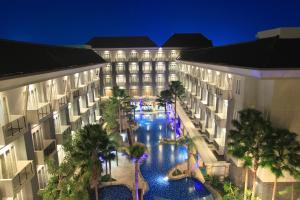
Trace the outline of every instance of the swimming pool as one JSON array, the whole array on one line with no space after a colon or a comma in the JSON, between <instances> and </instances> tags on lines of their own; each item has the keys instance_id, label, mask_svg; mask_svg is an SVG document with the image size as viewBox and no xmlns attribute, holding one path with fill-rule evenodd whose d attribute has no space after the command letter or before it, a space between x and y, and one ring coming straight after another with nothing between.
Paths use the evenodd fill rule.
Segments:
<instances>
[{"instance_id":1,"label":"swimming pool","mask_svg":"<svg viewBox=\"0 0 300 200\"><path fill-rule=\"evenodd\" d=\"M192 200L213 199L209 191L204 187L202 183L195 179L191 178L185 178L180 180L172 181L167 179L166 175L169 170L177 164L184 162L187 158L187 150L184 146L165 144L159 144L160 138L165 137L171 138L175 136L171 129L166 124L167 119L164 113L154 114L140 114L142 113L136 115L136 120L139 125L139 127L136 133L136 141L144 143L148 147L149 155L145 162L140 167L142 175L149 184L149 191L145 193L144 198L146 200Z\"/></svg>"},{"instance_id":2,"label":"swimming pool","mask_svg":"<svg viewBox=\"0 0 300 200\"><path fill-rule=\"evenodd\" d=\"M116 185L112 186L107 186L100 189L99 190L99 196L100 200L132 200L132 194L130 190L124 185ZM91 191L90 198L91 200L95 200L95 196L93 192L94 191Z\"/></svg>"}]
</instances>

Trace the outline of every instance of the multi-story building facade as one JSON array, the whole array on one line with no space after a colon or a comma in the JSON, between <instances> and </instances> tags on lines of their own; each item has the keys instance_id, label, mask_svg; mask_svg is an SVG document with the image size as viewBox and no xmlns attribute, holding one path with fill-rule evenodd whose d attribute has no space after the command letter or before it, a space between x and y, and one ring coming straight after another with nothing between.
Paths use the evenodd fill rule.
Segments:
<instances>
[{"instance_id":1,"label":"multi-story building facade","mask_svg":"<svg viewBox=\"0 0 300 200\"><path fill-rule=\"evenodd\" d=\"M47 184L48 176L46 158L52 158L58 162L62 161L64 154L61 146L66 136L77 129L88 123L96 123L100 116L98 103L100 94L99 74L100 66L104 61L91 50L86 49L40 45L2 40L0 41L1 51L0 66L1 70L0 89L0 138L1 143L0 152L0 193L2 199L13 200L27 200L38 199L38 191L44 189Z\"/></svg>"},{"instance_id":2,"label":"multi-story building facade","mask_svg":"<svg viewBox=\"0 0 300 200\"><path fill-rule=\"evenodd\" d=\"M158 95L163 90L167 88L169 82L177 79L175 71L176 65L176 58L179 56L180 50L190 48L204 48L212 46L212 42L200 34L175 34L168 39L162 47L158 47L152 40L147 37L96 37L90 40L87 44L91 46L95 52L96 52L107 62L105 67L100 72L100 76L103 77L100 86L104 96L110 96L112 87L117 86L128 91L128 94L135 97L149 97Z\"/></svg>"},{"instance_id":3,"label":"multi-story building facade","mask_svg":"<svg viewBox=\"0 0 300 200\"><path fill-rule=\"evenodd\" d=\"M177 61L177 74L180 81L184 84L186 91L186 97L183 105L191 112L189 114L195 125L199 126L201 135L205 140L209 148L206 152L211 151L218 160L225 160L230 162L230 166L229 175L237 184L242 186L244 182L244 172L242 163L238 160L227 154L226 149L227 135L229 130L233 128L231 124L232 119L238 119L238 111L247 108L254 108L259 110L264 114L265 118L270 120L275 127L286 128L300 135L300 128L299 124L300 114L300 104L298 100L300 93L298 86L300 82L299 76L300 72L299 68L300 64L299 56L300 42L300 29L276 29L274 30L259 32L257 35L257 40L244 43L192 51L183 51ZM263 199L271 199L273 182L275 177L267 168L259 168L258 172L257 189L257 195ZM279 179L278 188L279 191L289 186L292 186L297 181L286 172L284 177ZM295 190L285 197L278 196L278 198L289 199L300 195ZM249 186L252 186L251 177L249 180Z\"/></svg>"},{"instance_id":4,"label":"multi-story building facade","mask_svg":"<svg viewBox=\"0 0 300 200\"><path fill-rule=\"evenodd\" d=\"M147 37L95 37L88 42L89 47L77 48L42 45L0 40L0 143L0 192L3 199L14 199L21 200L38 199L37 193L47 185L48 176L46 160L50 156L59 163L64 159L64 153L61 146L66 136L86 124L99 122L100 116L99 100L101 96L111 96L113 86L118 86L126 90L130 96L142 98L155 96L168 87L168 83L173 80L180 80L187 91L182 108L187 110L186 117L180 115L183 132L195 131L202 138L199 150L200 156L209 173L223 176L230 175L237 184L242 184L244 177L243 169L239 161L226 153L227 132L232 128L230 120L238 118L238 110L250 107L260 110L276 126L288 129L299 134L300 104L298 100L300 93L297 87L300 83L299 59L300 31L296 29L278 29L259 33L256 41L212 48L212 42L200 34L174 34L160 47ZM267 169L259 169L257 186L258 194L263 200L270 199L270 187L275 178ZM295 179L287 174L279 180L279 188L295 183ZM188 121L192 122L187 125L194 127L185 127Z\"/></svg>"}]
</instances>

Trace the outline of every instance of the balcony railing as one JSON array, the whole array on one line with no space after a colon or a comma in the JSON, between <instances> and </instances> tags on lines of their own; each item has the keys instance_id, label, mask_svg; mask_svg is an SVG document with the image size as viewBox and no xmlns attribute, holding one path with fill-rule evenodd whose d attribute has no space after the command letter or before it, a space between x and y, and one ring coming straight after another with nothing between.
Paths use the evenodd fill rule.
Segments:
<instances>
[{"instance_id":1,"label":"balcony railing","mask_svg":"<svg viewBox=\"0 0 300 200\"><path fill-rule=\"evenodd\" d=\"M152 71L152 69L143 69L143 73L151 73Z\"/></svg>"},{"instance_id":2,"label":"balcony railing","mask_svg":"<svg viewBox=\"0 0 300 200\"><path fill-rule=\"evenodd\" d=\"M167 61L168 60L167 57L163 56L157 56L156 58L155 56L155 61Z\"/></svg>"},{"instance_id":3,"label":"balcony railing","mask_svg":"<svg viewBox=\"0 0 300 200\"><path fill-rule=\"evenodd\" d=\"M14 140L14 138L26 132L28 127L27 128L27 124L25 116L19 115L9 115L9 122L6 124L2 126L3 140L1 143L2 145L6 145L10 143L10 142Z\"/></svg>"},{"instance_id":4,"label":"balcony railing","mask_svg":"<svg viewBox=\"0 0 300 200\"><path fill-rule=\"evenodd\" d=\"M215 91L216 95L222 96L223 99L228 100L232 99L232 90L220 88L216 88L216 89Z\"/></svg>"},{"instance_id":5,"label":"balcony railing","mask_svg":"<svg viewBox=\"0 0 300 200\"><path fill-rule=\"evenodd\" d=\"M125 86L126 84L126 82L124 81L119 82L115 83L119 86Z\"/></svg>"},{"instance_id":6,"label":"balcony railing","mask_svg":"<svg viewBox=\"0 0 300 200\"><path fill-rule=\"evenodd\" d=\"M164 86L165 84L165 82L163 81L160 81L156 82L156 85L159 86Z\"/></svg>"},{"instance_id":7,"label":"balcony railing","mask_svg":"<svg viewBox=\"0 0 300 200\"><path fill-rule=\"evenodd\" d=\"M125 69L118 69L117 67L116 72L118 74L124 74L125 73Z\"/></svg>"},{"instance_id":8,"label":"balcony railing","mask_svg":"<svg viewBox=\"0 0 300 200\"><path fill-rule=\"evenodd\" d=\"M76 131L77 129L81 128L82 120L81 121L81 116L72 116L70 119L71 127L72 131Z\"/></svg>"},{"instance_id":9,"label":"balcony railing","mask_svg":"<svg viewBox=\"0 0 300 200\"><path fill-rule=\"evenodd\" d=\"M130 86L138 86L139 84L139 82L137 81L130 81Z\"/></svg>"},{"instance_id":10,"label":"balcony railing","mask_svg":"<svg viewBox=\"0 0 300 200\"><path fill-rule=\"evenodd\" d=\"M176 73L176 69L174 68L169 68L169 73L173 73L172 74Z\"/></svg>"},{"instance_id":11,"label":"balcony railing","mask_svg":"<svg viewBox=\"0 0 300 200\"><path fill-rule=\"evenodd\" d=\"M150 80L146 79L148 80L143 80L143 84L146 85L151 85L152 84L152 80Z\"/></svg>"},{"instance_id":12,"label":"balcony railing","mask_svg":"<svg viewBox=\"0 0 300 200\"><path fill-rule=\"evenodd\" d=\"M58 133L56 133L56 138L57 144L64 144L64 142L66 138L67 137L71 135L71 127L66 125L62 125L60 129L60 132Z\"/></svg>"},{"instance_id":13,"label":"balcony railing","mask_svg":"<svg viewBox=\"0 0 300 200\"><path fill-rule=\"evenodd\" d=\"M129 57L128 60L134 62L136 62L140 59L136 56L134 57Z\"/></svg>"},{"instance_id":14,"label":"balcony railing","mask_svg":"<svg viewBox=\"0 0 300 200\"><path fill-rule=\"evenodd\" d=\"M118 57L120 58L116 57L115 60L115 62L125 62L126 61L126 57Z\"/></svg>"},{"instance_id":15,"label":"balcony railing","mask_svg":"<svg viewBox=\"0 0 300 200\"><path fill-rule=\"evenodd\" d=\"M224 153L225 148L224 144L223 140L224 142L224 138L222 141L222 138L215 138L213 142L214 145L216 150L219 155L223 155Z\"/></svg>"},{"instance_id":16,"label":"balcony railing","mask_svg":"<svg viewBox=\"0 0 300 200\"><path fill-rule=\"evenodd\" d=\"M66 95L58 95L57 98L52 101L52 109L57 111L62 108L62 107L67 106L68 102L67 97Z\"/></svg>"},{"instance_id":17,"label":"balcony railing","mask_svg":"<svg viewBox=\"0 0 300 200\"><path fill-rule=\"evenodd\" d=\"M143 56L141 59L141 61L151 61L151 57L149 56Z\"/></svg>"},{"instance_id":18,"label":"balcony railing","mask_svg":"<svg viewBox=\"0 0 300 200\"><path fill-rule=\"evenodd\" d=\"M79 98L79 90L77 89L73 89L71 90L71 94L73 98L74 99Z\"/></svg>"},{"instance_id":19,"label":"balcony railing","mask_svg":"<svg viewBox=\"0 0 300 200\"><path fill-rule=\"evenodd\" d=\"M41 120L47 117L52 113L51 104L49 103L38 103L38 104L36 108L32 107L27 110L27 118L28 122L36 124Z\"/></svg>"},{"instance_id":20,"label":"balcony railing","mask_svg":"<svg viewBox=\"0 0 300 200\"><path fill-rule=\"evenodd\" d=\"M207 138L211 143L213 139L213 137L214 137L212 128L206 128L204 133Z\"/></svg>"},{"instance_id":21,"label":"balcony railing","mask_svg":"<svg viewBox=\"0 0 300 200\"><path fill-rule=\"evenodd\" d=\"M48 139L43 141L43 149L41 150L35 150L35 159L38 165L44 165L45 163L45 159L51 155L56 151L56 143L54 139Z\"/></svg>"},{"instance_id":22,"label":"balcony railing","mask_svg":"<svg viewBox=\"0 0 300 200\"><path fill-rule=\"evenodd\" d=\"M129 69L129 71L131 74L134 73L139 73L139 70L137 69Z\"/></svg>"},{"instance_id":23,"label":"balcony railing","mask_svg":"<svg viewBox=\"0 0 300 200\"><path fill-rule=\"evenodd\" d=\"M112 85L112 81L105 81L104 84L104 86L109 87L113 86Z\"/></svg>"},{"instance_id":24,"label":"balcony railing","mask_svg":"<svg viewBox=\"0 0 300 200\"><path fill-rule=\"evenodd\" d=\"M87 85L83 85L79 86L78 90L79 88L79 95L82 96L87 94L88 89Z\"/></svg>"},{"instance_id":25,"label":"balcony railing","mask_svg":"<svg viewBox=\"0 0 300 200\"><path fill-rule=\"evenodd\" d=\"M112 73L112 70L110 69L104 69L103 72L104 75L108 75Z\"/></svg>"},{"instance_id":26,"label":"balcony railing","mask_svg":"<svg viewBox=\"0 0 300 200\"><path fill-rule=\"evenodd\" d=\"M16 195L26 184L26 183L30 181L34 175L33 161L17 161L17 171L12 177L3 179L0 179L0 185L1 195L4 197L12 197Z\"/></svg>"},{"instance_id":27,"label":"balcony railing","mask_svg":"<svg viewBox=\"0 0 300 200\"><path fill-rule=\"evenodd\" d=\"M156 69L156 73L165 73L166 70L164 69Z\"/></svg>"}]
</instances>

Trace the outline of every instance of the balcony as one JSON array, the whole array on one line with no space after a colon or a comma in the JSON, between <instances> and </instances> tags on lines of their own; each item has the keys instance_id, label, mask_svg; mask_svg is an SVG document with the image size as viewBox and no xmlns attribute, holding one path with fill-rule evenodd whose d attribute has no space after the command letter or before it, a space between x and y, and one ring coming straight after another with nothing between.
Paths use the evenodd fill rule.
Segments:
<instances>
[{"instance_id":1,"label":"balcony","mask_svg":"<svg viewBox=\"0 0 300 200\"><path fill-rule=\"evenodd\" d=\"M143 85L151 85L152 84L152 80L150 79L145 79L147 80L143 80Z\"/></svg>"},{"instance_id":2,"label":"balcony","mask_svg":"<svg viewBox=\"0 0 300 200\"><path fill-rule=\"evenodd\" d=\"M27 110L27 118L28 122L35 124L36 124L40 123L38 122L47 118L52 114L51 105L50 103L38 103L36 107L32 107Z\"/></svg>"},{"instance_id":3,"label":"balcony","mask_svg":"<svg viewBox=\"0 0 300 200\"><path fill-rule=\"evenodd\" d=\"M223 88L216 88L216 91L215 91L217 95L222 97L224 100L228 100L232 99L232 90L227 89Z\"/></svg>"},{"instance_id":4,"label":"balcony","mask_svg":"<svg viewBox=\"0 0 300 200\"><path fill-rule=\"evenodd\" d=\"M206 128L204 134L208 140L208 141L212 143L213 142L214 132L213 134L213 129L211 128Z\"/></svg>"},{"instance_id":5,"label":"balcony","mask_svg":"<svg viewBox=\"0 0 300 200\"><path fill-rule=\"evenodd\" d=\"M0 179L0 188L2 197L13 197L21 190L23 186L27 184L31 184L30 181L34 175L35 174L34 172L33 161L17 161L17 171L12 177L3 179Z\"/></svg>"},{"instance_id":6,"label":"balcony","mask_svg":"<svg viewBox=\"0 0 300 200\"><path fill-rule=\"evenodd\" d=\"M88 90L88 89L87 85L83 85L79 86L78 90L79 88L79 95L82 96L86 95Z\"/></svg>"},{"instance_id":7,"label":"balcony","mask_svg":"<svg viewBox=\"0 0 300 200\"><path fill-rule=\"evenodd\" d=\"M115 60L115 62L125 62L126 61L126 57L116 57Z\"/></svg>"},{"instance_id":8,"label":"balcony","mask_svg":"<svg viewBox=\"0 0 300 200\"><path fill-rule=\"evenodd\" d=\"M168 60L167 57L163 56L156 56L155 59L155 61L167 61Z\"/></svg>"},{"instance_id":9,"label":"balcony","mask_svg":"<svg viewBox=\"0 0 300 200\"><path fill-rule=\"evenodd\" d=\"M132 62L136 62L140 59L136 56L131 56L127 59Z\"/></svg>"},{"instance_id":10,"label":"balcony","mask_svg":"<svg viewBox=\"0 0 300 200\"><path fill-rule=\"evenodd\" d=\"M165 73L165 69L164 69L158 68L160 69L156 69L156 73L160 73L161 74Z\"/></svg>"},{"instance_id":11,"label":"balcony","mask_svg":"<svg viewBox=\"0 0 300 200\"><path fill-rule=\"evenodd\" d=\"M121 68L117 68L116 71L117 74L124 74L125 73L125 69L123 68L119 69Z\"/></svg>"},{"instance_id":12,"label":"balcony","mask_svg":"<svg viewBox=\"0 0 300 200\"><path fill-rule=\"evenodd\" d=\"M112 81L105 81L104 84L105 87L112 87Z\"/></svg>"},{"instance_id":13,"label":"balcony","mask_svg":"<svg viewBox=\"0 0 300 200\"><path fill-rule=\"evenodd\" d=\"M126 84L126 82L124 81L118 81L116 84L119 86L125 86Z\"/></svg>"},{"instance_id":14,"label":"balcony","mask_svg":"<svg viewBox=\"0 0 300 200\"><path fill-rule=\"evenodd\" d=\"M76 131L77 129L81 128L82 120L81 121L81 116L72 116L71 118L70 116L71 129L72 131Z\"/></svg>"},{"instance_id":15,"label":"balcony","mask_svg":"<svg viewBox=\"0 0 300 200\"><path fill-rule=\"evenodd\" d=\"M52 101L52 109L57 111L65 107L65 105L66 107L68 103L67 96L65 95L57 95L57 98Z\"/></svg>"},{"instance_id":16,"label":"balcony","mask_svg":"<svg viewBox=\"0 0 300 200\"><path fill-rule=\"evenodd\" d=\"M57 133L56 134L56 138L57 144L64 144L64 142L66 138L67 137L71 135L71 127L67 125L63 125L60 127L60 131Z\"/></svg>"},{"instance_id":17,"label":"balcony","mask_svg":"<svg viewBox=\"0 0 300 200\"><path fill-rule=\"evenodd\" d=\"M144 56L140 59L143 61L151 61L151 57L149 56Z\"/></svg>"},{"instance_id":18,"label":"balcony","mask_svg":"<svg viewBox=\"0 0 300 200\"><path fill-rule=\"evenodd\" d=\"M175 74L176 73L176 69L172 67L173 68L169 68L169 73L171 74Z\"/></svg>"},{"instance_id":19,"label":"balcony","mask_svg":"<svg viewBox=\"0 0 300 200\"><path fill-rule=\"evenodd\" d=\"M223 138L215 138L213 142L215 148L217 153L220 155L223 155L224 153L225 147L224 143L225 145L225 139Z\"/></svg>"},{"instance_id":20,"label":"balcony","mask_svg":"<svg viewBox=\"0 0 300 200\"><path fill-rule=\"evenodd\" d=\"M80 115L83 117L88 115L89 113L89 108L84 108L80 107Z\"/></svg>"},{"instance_id":21,"label":"balcony","mask_svg":"<svg viewBox=\"0 0 300 200\"><path fill-rule=\"evenodd\" d=\"M139 82L137 81L131 81L130 84L130 86L138 86L139 84Z\"/></svg>"},{"instance_id":22,"label":"balcony","mask_svg":"<svg viewBox=\"0 0 300 200\"><path fill-rule=\"evenodd\" d=\"M96 102L88 102L88 107L91 109L96 109Z\"/></svg>"},{"instance_id":23,"label":"balcony","mask_svg":"<svg viewBox=\"0 0 300 200\"><path fill-rule=\"evenodd\" d=\"M136 74L139 73L139 70L137 69L131 69L128 71L132 74Z\"/></svg>"},{"instance_id":24,"label":"balcony","mask_svg":"<svg viewBox=\"0 0 300 200\"><path fill-rule=\"evenodd\" d=\"M36 150L34 151L35 155L35 158L37 165L44 165L45 163L46 158L52 155L56 152L56 143L54 139L47 139L43 141L43 149L41 150Z\"/></svg>"},{"instance_id":25,"label":"balcony","mask_svg":"<svg viewBox=\"0 0 300 200\"><path fill-rule=\"evenodd\" d=\"M217 125L221 128L226 128L227 119L225 114L221 113L215 113L215 120Z\"/></svg>"},{"instance_id":26,"label":"balcony","mask_svg":"<svg viewBox=\"0 0 300 200\"><path fill-rule=\"evenodd\" d=\"M165 86L165 82L163 81L159 81L155 83L157 84L155 85L160 86Z\"/></svg>"},{"instance_id":27,"label":"balcony","mask_svg":"<svg viewBox=\"0 0 300 200\"><path fill-rule=\"evenodd\" d=\"M105 75L109 75L113 72L112 71L111 69L106 69L104 67L103 71L103 74Z\"/></svg>"},{"instance_id":28,"label":"balcony","mask_svg":"<svg viewBox=\"0 0 300 200\"><path fill-rule=\"evenodd\" d=\"M13 141L16 138L24 133L28 130L27 124L25 116L19 115L9 115L9 121L8 123L3 125L1 131L2 129L2 134L3 136L1 140L1 145L6 145Z\"/></svg>"},{"instance_id":29,"label":"balcony","mask_svg":"<svg viewBox=\"0 0 300 200\"><path fill-rule=\"evenodd\" d=\"M71 95L73 99L79 98L79 90L77 89L71 89Z\"/></svg>"}]
</instances>

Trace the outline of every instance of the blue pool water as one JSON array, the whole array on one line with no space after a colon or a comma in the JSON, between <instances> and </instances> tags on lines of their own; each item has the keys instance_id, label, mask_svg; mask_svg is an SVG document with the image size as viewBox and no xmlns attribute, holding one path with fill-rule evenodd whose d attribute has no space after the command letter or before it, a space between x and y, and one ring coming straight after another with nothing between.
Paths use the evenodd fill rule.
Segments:
<instances>
[{"instance_id":1,"label":"blue pool water","mask_svg":"<svg viewBox=\"0 0 300 200\"><path fill-rule=\"evenodd\" d=\"M104 187L99 190L99 196L100 200L133 200L131 191L125 186L123 185L117 185L115 186L110 186ZM91 200L94 200L95 198L93 191L91 191Z\"/></svg>"},{"instance_id":2,"label":"blue pool water","mask_svg":"<svg viewBox=\"0 0 300 200\"><path fill-rule=\"evenodd\" d=\"M161 113L159 114L137 114L136 119L139 124L139 128L136 132L136 140L147 145L149 151L149 155L140 168L143 176L149 185L149 191L144 196L144 200L200 200L211 195L209 192L202 184L202 183L192 178L187 178L175 181L171 181L166 178L166 175L169 170L177 164L184 162L187 158L187 150L184 146L165 144L159 144L159 139L162 137L167 137L169 138L174 137L174 133L166 124L166 116Z\"/></svg>"}]
</instances>

